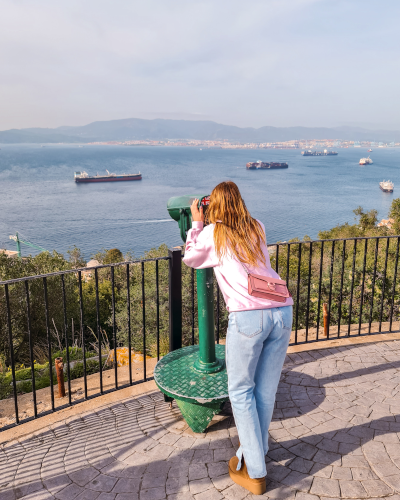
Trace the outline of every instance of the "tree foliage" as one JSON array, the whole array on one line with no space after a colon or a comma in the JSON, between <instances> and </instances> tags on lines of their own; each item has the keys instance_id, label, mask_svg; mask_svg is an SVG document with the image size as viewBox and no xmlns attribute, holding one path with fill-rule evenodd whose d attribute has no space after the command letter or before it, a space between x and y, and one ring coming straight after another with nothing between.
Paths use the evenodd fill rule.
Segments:
<instances>
[{"instance_id":1,"label":"tree foliage","mask_svg":"<svg viewBox=\"0 0 400 500\"><path fill-rule=\"evenodd\" d=\"M371 229L375 228L375 227L377 223L377 219L378 211L374 209L372 209L366 212L365 213L364 209L360 206L353 210L353 211L355 215L359 217L359 225L362 230Z\"/></svg>"},{"instance_id":2,"label":"tree foliage","mask_svg":"<svg viewBox=\"0 0 400 500\"><path fill-rule=\"evenodd\" d=\"M109 264L122 262L124 261L124 257L122 253L119 249L115 248L114 249L108 250L105 254L103 261L103 264Z\"/></svg>"},{"instance_id":3,"label":"tree foliage","mask_svg":"<svg viewBox=\"0 0 400 500\"><path fill-rule=\"evenodd\" d=\"M389 217L394 219L394 223L392 229L394 234L400 234L400 198L397 198L392 201L389 213Z\"/></svg>"}]
</instances>

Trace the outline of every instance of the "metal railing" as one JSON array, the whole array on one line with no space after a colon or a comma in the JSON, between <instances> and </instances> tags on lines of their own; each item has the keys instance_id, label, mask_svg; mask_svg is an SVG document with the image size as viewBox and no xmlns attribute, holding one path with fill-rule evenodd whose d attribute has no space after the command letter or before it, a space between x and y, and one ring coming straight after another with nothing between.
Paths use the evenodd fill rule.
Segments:
<instances>
[{"instance_id":1,"label":"metal railing","mask_svg":"<svg viewBox=\"0 0 400 500\"><path fill-rule=\"evenodd\" d=\"M154 357L160 358L160 265L169 263L169 269L163 269L163 279L169 281L170 290L178 290L182 279L171 266L171 262L176 262L176 255L171 259L171 251L169 256L58 272L21 278L0 282L0 344L3 373L0 373L0 400L11 396L14 401L15 422L0 429L2 430L67 407L79 402L152 379L147 373L147 367L149 347L146 343L147 337L146 290L150 289L146 281L146 271L153 274L151 282L154 286L152 301L155 312L151 333L155 339ZM66 356L64 360L68 402L57 404L55 395L54 350ZM117 354L121 339L117 329L117 313L124 315L126 332L128 376L120 382ZM46 380L50 393L50 408L46 411L38 412L37 392L40 388L37 379L38 366L47 373ZM18 388L22 384L28 385L32 395L33 414L24 419L20 418L19 399L24 391ZM142 352L141 377L133 376L132 352ZM71 383L74 378L82 378L84 388L81 399L74 400ZM98 381L97 390L89 390L88 380L91 373L89 369L94 362ZM109 369L113 369L113 387L104 388L104 373ZM109 364L103 363L106 349L115 355ZM44 355L43 344L46 344L46 359L40 364L35 361L38 354ZM133 304L139 305L135 320L133 326L132 309ZM170 314L171 325L177 325L177 318ZM74 377L74 370L79 363L79 377ZM70 359L75 352L80 354L79 359ZM78 327L78 332L74 332L74 319ZM135 326L139 331L138 335L132 334ZM120 308L125 298L125 312ZM181 264L181 250L177 255ZM117 294L120 302L117 308ZM175 338L179 332L172 332ZM21 371L23 378L18 380ZM103 300L107 292L107 301ZM4 373L5 365L9 369Z\"/></svg>"},{"instance_id":2,"label":"metal railing","mask_svg":"<svg viewBox=\"0 0 400 500\"><path fill-rule=\"evenodd\" d=\"M393 331L393 322L400 319L400 292L397 278L400 236L383 236L381 237L366 237L282 243L269 246L272 267L285 279L294 299L294 310L292 344L298 344L348 336L378 333Z\"/></svg>"},{"instance_id":3,"label":"metal railing","mask_svg":"<svg viewBox=\"0 0 400 500\"><path fill-rule=\"evenodd\" d=\"M14 400L14 422L0 428L2 430L89 399L152 379L152 370L156 361L167 352L198 341L196 271L182 265L182 250L179 246L169 251L168 256L37 275L0 282L0 353L3 371L0 375L0 406L6 397ZM322 341L328 339L393 331L393 322L400 320L400 292L397 278L400 236L393 236L279 243L269 246L271 265L287 282L294 300L294 318L291 344ZM223 339L227 328L228 315L217 283L214 289L216 343ZM54 355L63 356L67 389L67 400L57 399ZM118 347L126 347L126 366L118 366L116 354ZM40 407L36 392L45 388L49 407ZM21 414L20 407L26 407L23 393L30 393L33 410ZM74 379L84 386L77 394Z\"/></svg>"}]
</instances>

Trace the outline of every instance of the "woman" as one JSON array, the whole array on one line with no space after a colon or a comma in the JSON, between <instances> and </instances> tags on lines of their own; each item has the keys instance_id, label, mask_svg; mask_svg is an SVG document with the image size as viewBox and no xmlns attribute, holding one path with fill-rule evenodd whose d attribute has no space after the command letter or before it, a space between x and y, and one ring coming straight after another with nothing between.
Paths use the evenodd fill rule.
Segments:
<instances>
[{"instance_id":1,"label":"woman","mask_svg":"<svg viewBox=\"0 0 400 500\"><path fill-rule=\"evenodd\" d=\"M192 219L192 229L188 231L184 261L186 265L199 269L213 267L229 313L229 319L226 346L226 359L228 378L228 390L239 438L239 448L236 455L229 462L229 472L232 480L255 494L263 494L266 490L266 475L265 456L268 451L268 431L272 416L277 388L291 333L293 300L290 296L285 302L277 302L248 295L248 272L274 278L280 278L271 267L266 241L264 226L250 215L235 183L230 181L220 183L212 191L206 217L208 225L204 227L203 208L198 209L198 199L191 205Z\"/></svg>"}]
</instances>

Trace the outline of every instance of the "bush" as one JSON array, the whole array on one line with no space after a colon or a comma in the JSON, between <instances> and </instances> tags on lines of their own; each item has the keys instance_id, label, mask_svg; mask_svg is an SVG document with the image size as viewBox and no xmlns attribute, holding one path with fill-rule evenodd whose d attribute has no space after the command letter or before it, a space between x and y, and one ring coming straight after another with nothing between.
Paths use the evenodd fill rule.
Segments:
<instances>
[{"instance_id":1,"label":"bush","mask_svg":"<svg viewBox=\"0 0 400 500\"><path fill-rule=\"evenodd\" d=\"M69 347L69 360L72 361L79 360L83 360L83 350L82 348L74 347ZM62 357L63 358L63 362L66 363L67 357L67 352L65 347L62 351L57 351L52 354L52 358L53 366L54 366L55 359L58 357ZM88 358L96 356L96 353L92 351L86 351L86 358Z\"/></svg>"},{"instance_id":2,"label":"bush","mask_svg":"<svg viewBox=\"0 0 400 500\"><path fill-rule=\"evenodd\" d=\"M32 392L31 367L19 369L15 371L15 376L17 383L17 393L27 393ZM49 363L43 365L35 364L34 368L35 374L35 386L36 390L42 389L50 386L50 372ZM8 398L13 395L12 374L11 370L4 374L0 374L0 400ZM89 375L100 372L99 361L88 359L86 363L86 373ZM70 371L71 380L83 377L83 362L78 362ZM70 348L70 352L71 360L76 359L82 359L82 349ZM66 356L65 348L63 351L54 353L53 358L61 356ZM58 384L53 362L53 385ZM89 352L88 356L93 357L97 353ZM67 381L68 379L67 373L64 373L64 380ZM104 367L103 370L108 370L110 367Z\"/></svg>"},{"instance_id":3,"label":"bush","mask_svg":"<svg viewBox=\"0 0 400 500\"><path fill-rule=\"evenodd\" d=\"M29 368L23 368L25 369L16 370L15 375L17 383L17 393L27 393L32 392L31 369ZM48 364L44 365L35 365L35 386L36 390L50 386L50 374ZM4 375L0 375L0 400L8 398L13 395L12 375L11 370ZM53 373L53 384L57 383L56 375Z\"/></svg>"},{"instance_id":4,"label":"bush","mask_svg":"<svg viewBox=\"0 0 400 500\"><path fill-rule=\"evenodd\" d=\"M7 375L4 375L0 374L0 400L5 399L7 399L13 393L13 389L11 385Z\"/></svg>"},{"instance_id":5,"label":"bush","mask_svg":"<svg viewBox=\"0 0 400 500\"><path fill-rule=\"evenodd\" d=\"M72 380L83 377L84 373L83 366L83 362L79 362L75 364L75 366L70 370L70 374L71 380ZM99 361L95 360L91 360L89 359L86 363L86 374L89 375L96 373L100 371ZM104 370L108 370L110 368L106 366L102 369ZM67 380L66 373L65 375L65 379Z\"/></svg>"},{"instance_id":6,"label":"bush","mask_svg":"<svg viewBox=\"0 0 400 500\"><path fill-rule=\"evenodd\" d=\"M16 380L18 381L31 380L32 375L31 373L31 369L29 366L28 368L24 368L16 369L15 374ZM48 367L48 363L43 364L43 365L38 364L34 364L35 379L41 376ZM10 370L7 374L7 375L10 379L10 383L12 380L12 375Z\"/></svg>"}]
</instances>

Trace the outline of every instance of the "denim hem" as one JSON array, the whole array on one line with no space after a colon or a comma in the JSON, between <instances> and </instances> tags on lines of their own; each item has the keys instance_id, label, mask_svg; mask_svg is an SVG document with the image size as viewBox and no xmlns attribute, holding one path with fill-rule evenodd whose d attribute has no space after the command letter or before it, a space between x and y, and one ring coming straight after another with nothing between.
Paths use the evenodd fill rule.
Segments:
<instances>
[{"instance_id":1,"label":"denim hem","mask_svg":"<svg viewBox=\"0 0 400 500\"><path fill-rule=\"evenodd\" d=\"M238 459L237 469L235 470L239 471L240 470L242 465L243 453L240 446L240 448L237 451L236 455Z\"/></svg>"},{"instance_id":2,"label":"denim hem","mask_svg":"<svg viewBox=\"0 0 400 500\"><path fill-rule=\"evenodd\" d=\"M236 455L238 459L238 464L236 470L238 471L242 468L243 452L241 448L241 446L237 451ZM266 468L265 469L261 474L251 474L248 469L248 467L247 466L247 471L251 479L258 479L264 477L266 477L267 473Z\"/></svg>"}]
</instances>

